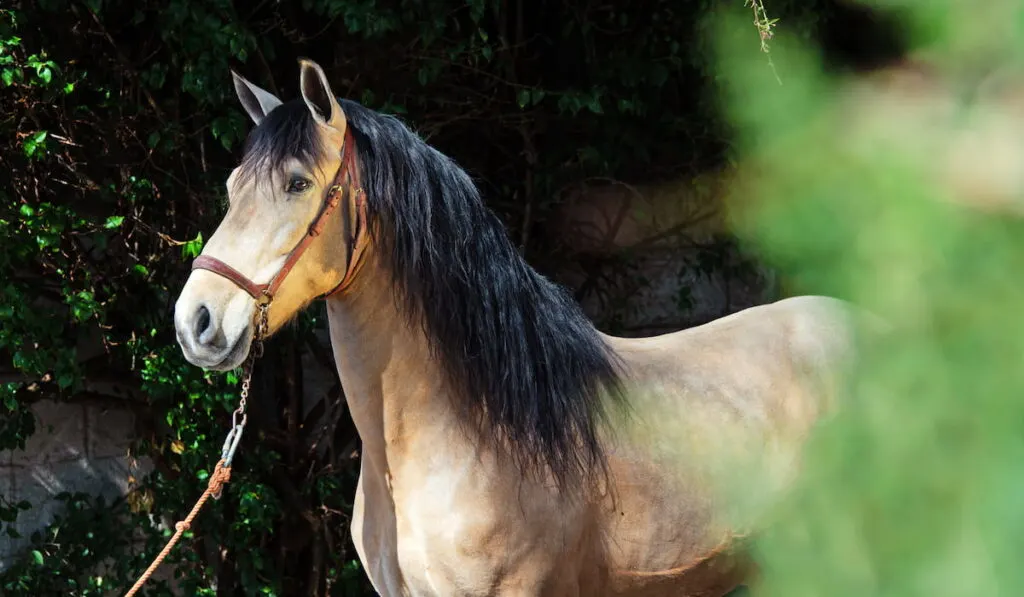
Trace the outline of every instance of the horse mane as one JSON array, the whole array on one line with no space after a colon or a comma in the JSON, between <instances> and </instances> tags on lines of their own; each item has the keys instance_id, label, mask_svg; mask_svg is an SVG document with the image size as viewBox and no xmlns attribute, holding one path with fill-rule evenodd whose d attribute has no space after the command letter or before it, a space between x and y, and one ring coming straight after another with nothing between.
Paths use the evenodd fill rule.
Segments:
<instances>
[{"instance_id":1,"label":"horse mane","mask_svg":"<svg viewBox=\"0 0 1024 597\"><path fill-rule=\"evenodd\" d=\"M618 359L568 292L531 268L512 244L500 219L484 205L474 181L453 160L431 147L395 117L373 111L353 101L339 99L357 144L368 205L368 218L385 267L390 271L401 311L424 330L432 351L461 401L464 414L487 436L506 439L507 449L524 474L549 472L560 488L591 479L594 472L607 470L598 427L605 414L605 399L622 400ZM290 101L273 110L251 135L246 153L271 164L291 155L308 164L323 154L307 107L300 101Z\"/></svg>"}]
</instances>

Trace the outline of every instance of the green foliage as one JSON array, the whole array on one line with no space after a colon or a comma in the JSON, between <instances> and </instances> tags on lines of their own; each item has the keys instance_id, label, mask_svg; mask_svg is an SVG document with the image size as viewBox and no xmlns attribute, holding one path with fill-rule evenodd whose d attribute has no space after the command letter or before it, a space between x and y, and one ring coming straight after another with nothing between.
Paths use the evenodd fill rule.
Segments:
<instances>
[{"instance_id":1,"label":"green foliage","mask_svg":"<svg viewBox=\"0 0 1024 597\"><path fill-rule=\"evenodd\" d=\"M296 97L296 57L309 55L326 67L338 93L408 119L434 144L476 173L487 172L486 194L517 237L545 218L555 188L586 175L671 176L720 160L724 137L707 81L713 80L698 19L713 3L660 0L632 10L567 3L533 5L485 0L307 0L295 3L167 0L39 0L0 7L0 306L0 352L4 357L0 410L0 450L21 449L36 428L30 405L44 399L131 408L142 430L131 454L154 462L154 472L136 480L129 495L111 502L67 495L64 515L35 537L19 562L0 575L4 594L93 595L123 591L163 545L168 533L149 523L177 521L199 495L220 447L237 391L237 374L211 375L185 363L173 337L172 306L194 257L222 212L225 182L250 124L234 99L230 67L285 97ZM224 499L210 504L165 564L188 595L213 595L215 586L237 586L244 595L370 594L346 535L355 475L353 431L343 423L321 435L315 419L301 420L294 408L303 350L323 351L311 330L323 324L323 310L315 309L270 343L258 369L252 421ZM0 529L12 534L17 516L34 505L0 502ZM116 380L123 393L109 397L101 381ZM144 594L167 594L167 588L155 582ZM528 254L552 249L528 244Z\"/></svg>"},{"instance_id":2,"label":"green foliage","mask_svg":"<svg viewBox=\"0 0 1024 597\"><path fill-rule=\"evenodd\" d=\"M914 87L911 92L921 109L913 119L880 96L845 94L849 80L825 76L812 48L789 36L773 45L773 59L787 81L782 87L743 51L743 22L724 20L720 33L723 77L728 80L730 116L739 124L741 159L758 172L737 220L749 242L792 278L795 290L844 297L880 317L884 334L865 336L837 416L818 431L806 453L806 475L778 513L778 527L758 545L764 578L756 593L769 596L956 595L1018 595L1024 591L1024 571L1019 564L1024 468L1022 345L1024 322L1019 314L1024 295L1017 280L1024 261L1024 224L1012 204L1020 198L1013 190L990 210L950 175L946 159L962 137L985 118L1012 118L1016 105L989 101L977 92L978 74L1000 68L1020 74L1024 33L1017 3L993 2L983 12L954 2L899 3L915 33L915 50L927 56L937 78L951 87ZM1007 126L991 134L983 161L958 163L980 179L993 179L992 163L1020 157L1005 144L1019 129ZM927 102L950 99L951 111L925 119ZM899 93L884 84L876 93Z\"/></svg>"},{"instance_id":3,"label":"green foliage","mask_svg":"<svg viewBox=\"0 0 1024 597\"><path fill-rule=\"evenodd\" d=\"M147 523L144 516L130 517L123 504L111 506L102 499L82 494L62 493L56 497L62 507L61 512L44 532L36 532L32 538L35 547L27 552L24 562L15 569L15 574L7 574L0 581L0 587L7 595L45 595L68 594L88 596L108 595L111 587L130 585L135 571L131 561L116 562L106 567L104 560L112 554L122 554L128 551L131 533L112 533L108 531L129 521L139 525ZM25 509L29 507L28 503L20 505Z\"/></svg>"}]
</instances>

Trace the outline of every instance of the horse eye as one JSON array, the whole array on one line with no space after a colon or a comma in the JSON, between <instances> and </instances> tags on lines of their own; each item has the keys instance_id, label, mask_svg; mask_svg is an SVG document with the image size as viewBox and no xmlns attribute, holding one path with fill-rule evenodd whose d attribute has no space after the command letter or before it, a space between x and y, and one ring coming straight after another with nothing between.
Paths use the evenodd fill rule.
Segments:
<instances>
[{"instance_id":1,"label":"horse eye","mask_svg":"<svg viewBox=\"0 0 1024 597\"><path fill-rule=\"evenodd\" d=\"M311 185L310 181L299 177L295 177L290 180L287 185L286 192L292 194L297 194L305 192Z\"/></svg>"}]
</instances>

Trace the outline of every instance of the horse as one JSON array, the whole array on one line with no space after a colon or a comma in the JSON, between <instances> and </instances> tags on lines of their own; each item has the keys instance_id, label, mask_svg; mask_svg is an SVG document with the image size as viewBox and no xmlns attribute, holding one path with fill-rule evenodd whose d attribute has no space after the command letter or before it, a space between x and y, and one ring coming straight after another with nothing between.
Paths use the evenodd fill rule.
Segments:
<instances>
[{"instance_id":1,"label":"horse","mask_svg":"<svg viewBox=\"0 0 1024 597\"><path fill-rule=\"evenodd\" d=\"M599 332L565 290L527 264L467 173L396 118L335 96L321 66L300 59L299 98L285 102L233 72L236 96L253 123L241 159L227 178L228 210L195 261L173 309L177 340L187 362L207 370L230 371L245 362L256 334L272 336L314 300L325 299L333 353L349 409L363 444L351 526L352 538L365 572L380 596L721 596L743 584L757 571L747 542L771 521L771 509L799 471L800 449L837 398L843 365L853 343L848 304L825 296L797 296L746 309L695 328L644 338L619 338Z\"/></svg>"}]
</instances>

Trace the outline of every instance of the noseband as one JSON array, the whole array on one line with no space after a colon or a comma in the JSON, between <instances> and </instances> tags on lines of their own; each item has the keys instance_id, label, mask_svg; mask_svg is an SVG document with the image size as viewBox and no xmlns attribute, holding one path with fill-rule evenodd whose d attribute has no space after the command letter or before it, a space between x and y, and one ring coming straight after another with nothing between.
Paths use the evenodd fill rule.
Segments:
<instances>
[{"instance_id":1,"label":"noseband","mask_svg":"<svg viewBox=\"0 0 1024 597\"><path fill-rule=\"evenodd\" d=\"M365 192L358 184L359 177L355 162L355 145L350 128L346 132L341 151L341 165L321 204L320 211L311 223L307 233L291 251L281 269L268 283L260 284L254 282L226 263L212 256L199 255L192 262L191 270L204 269L224 277L253 297L261 306L269 305L287 276L314 239L320 235L329 216L339 205L344 191L348 190L348 198L354 202L355 221L352 234L348 240L349 248L345 275L336 287L323 296L327 297L343 291L352 283L364 245L362 239L365 234L366 220Z\"/></svg>"}]
</instances>

